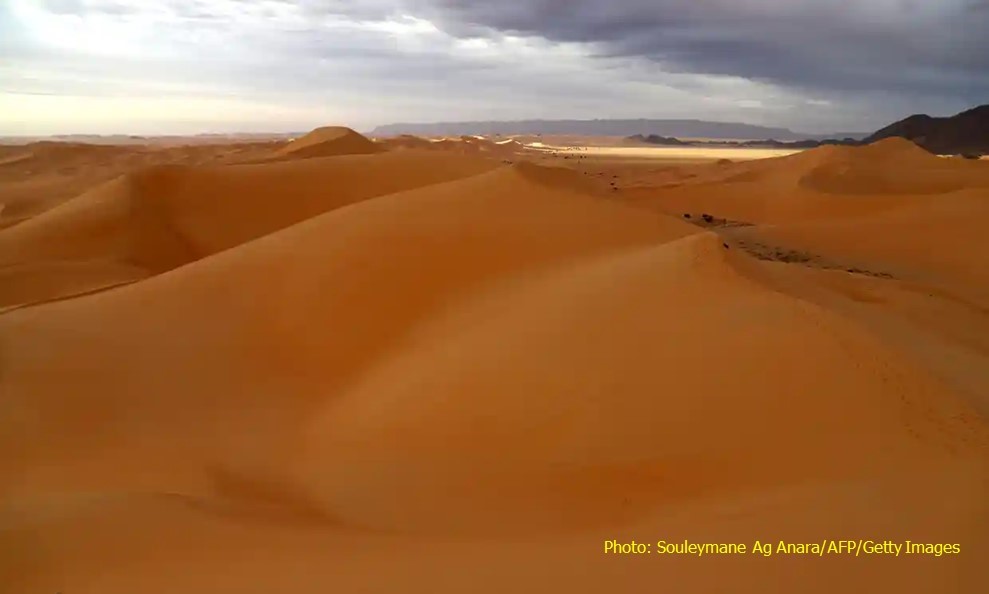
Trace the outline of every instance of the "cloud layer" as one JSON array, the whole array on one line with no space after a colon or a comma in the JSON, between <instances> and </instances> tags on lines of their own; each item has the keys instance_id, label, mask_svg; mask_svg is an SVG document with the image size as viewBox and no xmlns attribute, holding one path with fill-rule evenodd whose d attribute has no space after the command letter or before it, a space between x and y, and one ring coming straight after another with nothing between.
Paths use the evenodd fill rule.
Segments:
<instances>
[{"instance_id":1,"label":"cloud layer","mask_svg":"<svg viewBox=\"0 0 989 594\"><path fill-rule=\"evenodd\" d=\"M633 0L602 2L591 0L530 0L521 4L468 0L435 0L436 14L454 29L468 30L477 26L538 36L557 41L596 43L608 54L649 58L662 66L679 71L734 76L817 90L934 92L968 94L970 99L985 98L989 83L989 0L870 0L866 2L855 0Z\"/></svg>"},{"instance_id":2,"label":"cloud layer","mask_svg":"<svg viewBox=\"0 0 989 594\"><path fill-rule=\"evenodd\" d=\"M952 113L989 97L989 0L871 0L867 3L848 0L533 0L520 3L462 0L164 0L4 0L0 14L0 113L22 114L16 121L0 120L0 133L74 131L187 132L205 130L279 130L304 128L333 120L364 128L392 121L574 117L692 117L780 125L811 131L849 131L872 128L915 111Z\"/></svg>"}]
</instances>

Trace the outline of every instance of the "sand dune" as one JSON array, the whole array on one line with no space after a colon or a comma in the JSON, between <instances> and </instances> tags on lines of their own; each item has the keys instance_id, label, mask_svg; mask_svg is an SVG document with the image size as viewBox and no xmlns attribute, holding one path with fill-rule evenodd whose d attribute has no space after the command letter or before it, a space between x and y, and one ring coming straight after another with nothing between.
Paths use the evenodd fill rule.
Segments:
<instances>
[{"instance_id":1,"label":"sand dune","mask_svg":"<svg viewBox=\"0 0 989 594\"><path fill-rule=\"evenodd\" d=\"M735 236L774 245L785 245L790 248L821 256L851 268L876 272L951 288L963 295L968 294L989 311L989 241L982 224L989 215L989 201L985 192L958 192L915 201L884 213L788 225L746 228L736 231Z\"/></svg>"},{"instance_id":2,"label":"sand dune","mask_svg":"<svg viewBox=\"0 0 989 594\"><path fill-rule=\"evenodd\" d=\"M973 186L989 188L989 177L983 164L968 160L938 158L910 142L899 138L893 138L863 147L837 147L811 171L805 173L799 183L809 189L832 194L856 195L869 194L893 194L908 195L941 194Z\"/></svg>"},{"instance_id":3,"label":"sand dune","mask_svg":"<svg viewBox=\"0 0 989 594\"><path fill-rule=\"evenodd\" d=\"M427 139L411 135L402 135L397 137L380 139L376 140L376 142L390 150L403 149L423 149L427 150L433 147L433 143Z\"/></svg>"},{"instance_id":4,"label":"sand dune","mask_svg":"<svg viewBox=\"0 0 989 594\"><path fill-rule=\"evenodd\" d=\"M516 280L415 333L413 352L397 354L320 414L308 434L298 472L327 513L376 529L431 533L512 533L603 526L646 511L617 503L633 494L654 504L802 481L866 476L899 463L908 466L925 450L931 455L968 431L950 422L956 409L940 411L929 425L920 409L940 397L936 388L830 316L774 294L735 275L718 240L705 236L597 259L548 277ZM750 408L762 413L742 425L735 421ZM414 489L415 496L396 501L386 494ZM560 490L573 494L565 503L550 504ZM847 370L828 379L820 371L831 366ZM748 312L743 319L723 313L729 306ZM328 472L311 471L325 460L335 461ZM760 389L765 377L774 377L774 390ZM615 352L618 345L642 345L637 350ZM702 417L701 427L681 422ZM650 307L660 308L654 316L641 316ZM758 344L746 338L759 331ZM731 443L746 444L729 453ZM716 360L718 373L707 372Z\"/></svg>"},{"instance_id":5,"label":"sand dune","mask_svg":"<svg viewBox=\"0 0 989 594\"><path fill-rule=\"evenodd\" d=\"M43 278L54 263L105 263L110 270L124 266L143 270L145 276L165 271L338 207L371 197L472 175L494 167L483 161L408 152L400 155L348 156L273 164L204 168L160 166L124 176L27 221L0 233L0 266L17 266L27 277L20 281L27 285L17 292L30 302L62 296L71 289L60 289L57 277L43 281L34 291L28 278ZM9 272L12 283L17 273Z\"/></svg>"},{"instance_id":6,"label":"sand dune","mask_svg":"<svg viewBox=\"0 0 989 594\"><path fill-rule=\"evenodd\" d=\"M122 146L92 145L76 143L38 142L22 146L0 147L0 171L0 203L6 206L0 217L0 229L15 225L52 208L102 183L142 168L158 165L184 165L193 166L226 164L256 160L269 156L274 148L282 145L270 142L198 145L132 145Z\"/></svg>"},{"instance_id":7,"label":"sand dune","mask_svg":"<svg viewBox=\"0 0 989 594\"><path fill-rule=\"evenodd\" d=\"M38 441L39 451L72 452L76 447L100 448L105 436L90 422L128 401L149 413L147 422L160 424L160 438L168 443L170 431L158 415L176 406L175 393L193 401L220 397L247 413L254 405L268 407L265 384L275 378L289 383L276 389L296 402L282 401L285 412L312 399L324 401L388 349L413 325L463 292L503 276L572 260L578 256L663 241L694 232L693 228L673 220L647 216L592 196L539 186L522 170L506 169L451 184L388 196L327 214L306 223L142 283L100 295L11 313L1 323L28 343L5 342L4 356L26 355L22 376L13 360L4 381L9 393L33 394L16 405L39 411L55 404L63 421L87 424L85 443L59 439ZM163 373L194 383L179 390L164 383L134 402L119 373L122 366L140 375L142 363L127 364L119 357L149 360L126 343L157 335L152 375ZM85 414L56 405L64 385L75 381L55 370L62 360L65 374L84 370ZM55 322L51 330L66 326L54 320L64 315L86 323L96 335L76 326L72 336L53 337L33 324ZM53 372L42 377L30 372L32 348L46 349L45 366ZM211 377L235 382L220 392L194 385ZM273 375L260 383L242 370L262 366ZM172 413L197 416L208 400L184 412L178 406ZM108 351L91 343L101 334L113 342ZM230 288L236 286L251 298L231 301ZM129 449L112 454L131 457L137 450ZM124 334L105 332L110 323ZM24 426L7 431L39 431ZM284 308L287 297L296 305ZM156 441L147 434L149 448Z\"/></svg>"},{"instance_id":8,"label":"sand dune","mask_svg":"<svg viewBox=\"0 0 989 594\"><path fill-rule=\"evenodd\" d=\"M361 154L373 154L381 151L381 147L353 130L343 127L324 127L316 129L302 137L292 141L276 152L277 156L283 158L306 158Z\"/></svg>"},{"instance_id":9,"label":"sand dune","mask_svg":"<svg viewBox=\"0 0 989 594\"><path fill-rule=\"evenodd\" d=\"M0 167L4 167L19 164L30 159L33 155L27 151L5 151L0 154Z\"/></svg>"},{"instance_id":10,"label":"sand dune","mask_svg":"<svg viewBox=\"0 0 989 594\"><path fill-rule=\"evenodd\" d=\"M757 163L720 163L644 173L633 189L613 190L587 171L484 159L493 142L463 139L420 151L415 138L384 142L389 152L302 159L358 140L345 129L320 129L279 162L211 167L156 167L125 176L0 232L0 299L7 305L51 301L0 312L0 450L18 454L0 458L0 581L16 592L289 592L319 589L386 592L635 591L664 585L678 592L979 591L989 578L989 427L981 394L989 387L984 266L985 166L923 155L897 140L855 150L830 147ZM962 544L962 554L935 558L604 556L603 541L806 542L849 538ZM818 261L774 262L755 246L804 251L839 264L889 272L895 278L827 269ZM711 213L753 226L692 225L682 213Z\"/></svg>"},{"instance_id":11,"label":"sand dune","mask_svg":"<svg viewBox=\"0 0 989 594\"><path fill-rule=\"evenodd\" d=\"M982 162L939 158L902 139L890 139L864 147L827 146L781 158L726 164L713 164L681 168L677 177L660 177L655 184L641 184L625 196L639 205L658 209L671 214L709 212L725 218L752 223L781 224L878 213L914 203L920 198L968 189L989 190L989 169Z\"/></svg>"},{"instance_id":12,"label":"sand dune","mask_svg":"<svg viewBox=\"0 0 989 594\"><path fill-rule=\"evenodd\" d=\"M824 147L780 159L749 163L715 164L663 172L653 187L643 184L623 196L632 204L698 219L705 213L732 224L743 223L755 226L732 228L728 234L776 258L812 259L830 267L881 274L941 287L982 307L989 307L989 269L983 264L989 251L980 223L988 212L989 168L979 161L939 158L903 139L891 139L863 147Z\"/></svg>"}]
</instances>

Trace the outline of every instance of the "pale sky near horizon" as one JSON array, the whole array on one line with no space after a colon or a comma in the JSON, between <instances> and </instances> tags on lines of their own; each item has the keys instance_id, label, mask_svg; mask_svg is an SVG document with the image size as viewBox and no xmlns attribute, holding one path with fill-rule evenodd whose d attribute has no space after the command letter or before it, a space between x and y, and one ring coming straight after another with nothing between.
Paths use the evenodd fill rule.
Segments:
<instances>
[{"instance_id":1,"label":"pale sky near horizon","mask_svg":"<svg viewBox=\"0 0 989 594\"><path fill-rule=\"evenodd\" d=\"M363 131L386 123L510 119L690 118L782 126L814 133L869 131L917 111L946 116L989 100L989 0L871 0L862 3L849 0L524 0L0 0L0 134L188 134L204 132L300 131L327 124L345 124Z\"/></svg>"}]
</instances>

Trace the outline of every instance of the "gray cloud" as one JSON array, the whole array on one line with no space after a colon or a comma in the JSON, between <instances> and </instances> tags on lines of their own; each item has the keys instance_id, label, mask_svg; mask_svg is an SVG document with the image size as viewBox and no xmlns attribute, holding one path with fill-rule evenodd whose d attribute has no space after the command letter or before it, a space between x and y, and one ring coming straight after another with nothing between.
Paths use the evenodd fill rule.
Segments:
<instances>
[{"instance_id":1,"label":"gray cloud","mask_svg":"<svg viewBox=\"0 0 989 594\"><path fill-rule=\"evenodd\" d=\"M745 121L819 132L872 129L913 112L954 113L989 96L989 1L851 0L534 0L503 2L463 0L0 0L0 93L42 96L224 98L295 107L294 122L344 121L358 126L412 120L583 117L686 117ZM277 122L257 122L256 128L278 129Z\"/></svg>"},{"instance_id":2,"label":"gray cloud","mask_svg":"<svg viewBox=\"0 0 989 594\"><path fill-rule=\"evenodd\" d=\"M989 97L989 3L985 0L868 0L654 0L529 0L525 2L492 2L488 0L427 0L415 3L452 31L464 33L485 29L544 37L556 41L592 43L605 55L645 57L673 71L739 76L787 86L826 91L892 91L954 96L967 102Z\"/></svg>"}]
</instances>

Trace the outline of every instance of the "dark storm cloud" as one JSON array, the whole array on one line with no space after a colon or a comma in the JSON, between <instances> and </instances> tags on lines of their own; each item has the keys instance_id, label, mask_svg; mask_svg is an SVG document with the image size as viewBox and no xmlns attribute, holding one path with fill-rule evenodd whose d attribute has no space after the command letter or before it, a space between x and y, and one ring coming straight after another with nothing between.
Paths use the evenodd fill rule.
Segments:
<instances>
[{"instance_id":1,"label":"dark storm cloud","mask_svg":"<svg viewBox=\"0 0 989 594\"><path fill-rule=\"evenodd\" d=\"M529 0L525 2L493 2L489 0L424 0L412 2L443 27L463 35L485 30L540 36L553 41L594 43L602 54L649 58L671 71L737 76L792 87L832 91L888 91L956 96L975 101L989 96L989 0L974 0L674 0Z\"/></svg>"},{"instance_id":2,"label":"dark storm cloud","mask_svg":"<svg viewBox=\"0 0 989 594\"><path fill-rule=\"evenodd\" d=\"M226 3L209 0L164 0L159 3L186 19L224 23L232 4L245 10L276 11L280 6L293 8L312 20L330 17L369 22L408 16L425 18L456 37L482 37L503 34L537 36L550 41L588 43L598 56L645 58L666 72L732 76L815 92L838 93L879 91L955 98L961 103L982 101L989 97L989 0L534 0L497 2L488 0L235 0ZM125 14L142 3L124 0L41 0L51 12Z\"/></svg>"}]
</instances>

